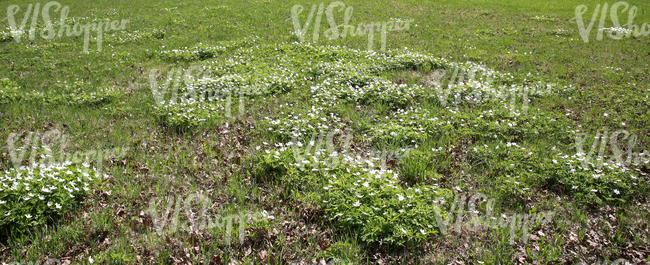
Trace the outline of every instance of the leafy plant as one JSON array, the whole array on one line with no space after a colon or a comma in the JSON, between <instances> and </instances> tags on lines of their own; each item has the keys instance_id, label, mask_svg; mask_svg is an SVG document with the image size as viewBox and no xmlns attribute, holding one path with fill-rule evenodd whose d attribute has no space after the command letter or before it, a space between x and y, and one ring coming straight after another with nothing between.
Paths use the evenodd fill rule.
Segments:
<instances>
[{"instance_id":1,"label":"leafy plant","mask_svg":"<svg viewBox=\"0 0 650 265\"><path fill-rule=\"evenodd\" d=\"M93 186L100 182L102 176L98 175L96 170L85 164L80 167L66 161L66 163L49 165L37 164L31 167L22 167L18 169L11 168L0 177L0 230L6 233L23 233L32 227L42 225L56 217L71 211L84 196L90 192Z\"/></svg>"}]
</instances>

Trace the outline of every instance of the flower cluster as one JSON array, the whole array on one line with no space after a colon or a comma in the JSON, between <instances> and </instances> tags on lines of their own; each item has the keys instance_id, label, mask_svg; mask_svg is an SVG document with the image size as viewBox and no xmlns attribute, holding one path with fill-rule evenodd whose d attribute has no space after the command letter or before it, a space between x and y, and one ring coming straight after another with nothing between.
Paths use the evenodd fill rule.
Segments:
<instances>
[{"instance_id":1,"label":"flower cluster","mask_svg":"<svg viewBox=\"0 0 650 265\"><path fill-rule=\"evenodd\" d=\"M451 192L436 185L418 185L406 188L400 184L399 174L389 169L382 169L363 154L355 154L349 153L336 155L336 151L324 151L320 154L302 157L303 161L297 161L292 145L297 143L290 142L286 144L277 144L278 148L266 151L261 155L259 168L264 170L255 174L264 174L269 171L281 171L280 180L289 186L301 189L312 187L326 191L314 198L327 210L327 216L333 220L337 226L358 230L362 240L366 242L382 242L395 245L404 245L424 240L437 232L433 200L437 198L451 198ZM342 158L340 163L327 163L333 154Z\"/></svg>"},{"instance_id":2,"label":"flower cluster","mask_svg":"<svg viewBox=\"0 0 650 265\"><path fill-rule=\"evenodd\" d=\"M294 137L303 137L316 132L327 131L338 129L342 129L344 125L343 121L335 113L328 112L321 107L312 106L312 107L304 112L290 113L292 112L279 112L283 115L275 119L267 116L262 122L262 127L268 127L268 131L282 136L287 138Z\"/></svg>"},{"instance_id":3,"label":"flower cluster","mask_svg":"<svg viewBox=\"0 0 650 265\"><path fill-rule=\"evenodd\" d=\"M496 180L496 188L507 194L519 197L531 196L538 187L545 186L550 187L558 192L567 194L579 201L592 204L599 204L603 202L616 200L623 201L633 197L641 191L640 181L631 170L621 165L604 163L604 167L600 169L590 161L585 168L583 162L585 154L564 155L553 147L550 154L533 147L524 147L512 142L480 146L472 148L473 154L480 162L495 157L499 157L500 161L492 167L502 173Z\"/></svg>"},{"instance_id":4,"label":"flower cluster","mask_svg":"<svg viewBox=\"0 0 650 265\"><path fill-rule=\"evenodd\" d=\"M69 162L49 165L41 164L35 164L29 167L22 166L18 169L11 168L0 177L0 229L21 232L30 227L44 224L53 217L60 216L72 209L82 197L91 191L93 185L99 182L102 178L97 173L96 169L85 163L80 167Z\"/></svg>"}]
</instances>

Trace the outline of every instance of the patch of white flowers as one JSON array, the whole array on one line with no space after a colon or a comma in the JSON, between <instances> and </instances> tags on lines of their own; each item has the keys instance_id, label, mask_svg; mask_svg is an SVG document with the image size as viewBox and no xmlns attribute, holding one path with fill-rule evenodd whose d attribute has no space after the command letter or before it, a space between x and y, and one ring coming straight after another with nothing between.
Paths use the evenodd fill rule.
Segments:
<instances>
[{"instance_id":1,"label":"patch of white flowers","mask_svg":"<svg viewBox=\"0 0 650 265\"><path fill-rule=\"evenodd\" d=\"M51 214L56 213L61 214L75 204L77 199L91 191L93 183L101 180L102 176L98 175L97 170L86 163L81 165L65 162L61 164L35 164L29 167L23 166L18 169L12 168L3 172L0 176L0 214L0 226L6 226L10 228L14 225L35 225L44 223ZM30 222L24 222L27 218Z\"/></svg>"}]
</instances>

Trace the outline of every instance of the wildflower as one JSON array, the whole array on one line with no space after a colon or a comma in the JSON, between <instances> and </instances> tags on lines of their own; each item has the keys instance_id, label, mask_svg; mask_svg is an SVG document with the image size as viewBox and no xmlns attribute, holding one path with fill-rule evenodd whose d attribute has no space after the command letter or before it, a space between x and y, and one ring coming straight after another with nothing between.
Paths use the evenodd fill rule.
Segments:
<instances>
[{"instance_id":1,"label":"wildflower","mask_svg":"<svg viewBox=\"0 0 650 265\"><path fill-rule=\"evenodd\" d=\"M26 218L29 219L32 217L30 214L25 215Z\"/></svg>"},{"instance_id":2,"label":"wildflower","mask_svg":"<svg viewBox=\"0 0 650 265\"><path fill-rule=\"evenodd\" d=\"M353 206L358 207L362 204L358 201L357 200L354 204L353 202Z\"/></svg>"},{"instance_id":3,"label":"wildflower","mask_svg":"<svg viewBox=\"0 0 650 265\"><path fill-rule=\"evenodd\" d=\"M621 193L616 189L613 190L615 194L619 195Z\"/></svg>"},{"instance_id":4,"label":"wildflower","mask_svg":"<svg viewBox=\"0 0 650 265\"><path fill-rule=\"evenodd\" d=\"M55 206L56 209L60 209L63 207L58 203L56 203Z\"/></svg>"},{"instance_id":5,"label":"wildflower","mask_svg":"<svg viewBox=\"0 0 650 265\"><path fill-rule=\"evenodd\" d=\"M401 194L399 194L397 195L399 200L401 201L405 199L404 198Z\"/></svg>"}]
</instances>

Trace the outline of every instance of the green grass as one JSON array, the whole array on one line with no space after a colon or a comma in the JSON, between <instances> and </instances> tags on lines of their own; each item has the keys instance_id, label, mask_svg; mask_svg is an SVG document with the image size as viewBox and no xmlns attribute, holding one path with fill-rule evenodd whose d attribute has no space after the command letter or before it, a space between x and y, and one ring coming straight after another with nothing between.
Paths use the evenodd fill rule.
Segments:
<instances>
[{"instance_id":1,"label":"green grass","mask_svg":"<svg viewBox=\"0 0 650 265\"><path fill-rule=\"evenodd\" d=\"M329 27L324 13L317 43L297 43L290 11L293 5L303 5L299 23L304 24L315 1L163 1L59 1L70 8L68 18L82 22L129 19L124 30L105 32L101 52L91 37L88 54L83 54L83 35L31 41L24 35L20 44L8 37L8 19L0 21L0 82L0 171L14 168L6 140L12 133L23 135L57 129L68 135L65 154L128 147L126 154L103 161L103 172L109 175L62 213L49 215L19 234L11 228L0 233L0 261L30 262L56 258L78 263L131 264L215 263L272 264L337 260L354 264L448 264L455 261L470 264L572 264L624 258L633 263L648 262L648 164L631 162L628 169L583 164L577 155L576 134L587 133L582 148L588 153L596 135L623 129L637 137L632 154L649 150L650 92L650 36L596 40L596 27L591 33L589 43L583 42L574 18L577 5L588 5L584 23L588 23L598 1L489 0L439 1L345 1L354 10L349 24L414 19L409 29L387 33L387 53L366 53L368 35L328 40L322 32ZM247 224L243 242L217 228L158 235L148 210L151 198L185 197L198 191L207 195L212 203L205 212L212 217L263 211L265 221ZM473 213L466 209L473 203L482 218L488 214L488 201L454 201L459 194L467 198L480 193L494 200L494 218L554 211L551 222L531 225L527 243L519 227L511 245L512 228L471 229ZM183 105L158 105L151 89L152 79L162 86L168 77L177 79L179 96L188 91L214 100ZM198 67L215 80L203 81L168 73L172 70ZM634 24L650 23L650 4L643 1L628 1L639 9ZM10 5L18 5L17 23L21 23L27 6L37 2L1 1L0 19ZM450 77L455 73L476 72L481 84L458 84ZM592 160L602 151L608 160L617 154L609 140L602 146L597 143ZM440 85L457 84L449 90L434 89L435 77L445 69ZM305 168L297 166L295 151L311 162ZM619 135L618 146L627 158L628 141ZM308 147L311 138L324 149L320 156ZM452 220L442 234L436 216ZM343 12L334 11L336 24L343 24ZM295 139L303 144L299 149L286 145ZM32 150L28 149L21 165L27 165ZM374 48L379 50L380 34L374 35ZM482 101L464 100L480 92ZM48 152L42 148L34 151L38 159ZM338 160L323 158L336 150ZM504 87L515 86L515 96L510 95ZM312 40L313 24L305 39ZM38 29L46 27L39 15ZM60 12L50 11L55 22ZM608 16L604 27L612 27Z\"/></svg>"}]
</instances>

